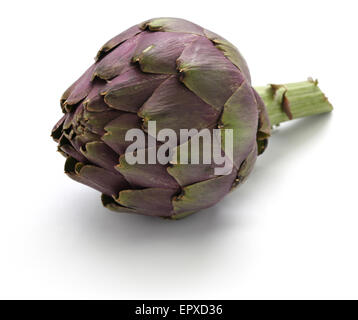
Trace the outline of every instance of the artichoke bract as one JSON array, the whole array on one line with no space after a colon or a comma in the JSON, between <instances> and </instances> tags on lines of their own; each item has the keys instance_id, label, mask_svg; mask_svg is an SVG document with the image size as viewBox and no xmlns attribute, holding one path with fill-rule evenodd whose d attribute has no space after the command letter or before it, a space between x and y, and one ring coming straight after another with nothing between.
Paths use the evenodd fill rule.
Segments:
<instances>
[{"instance_id":1,"label":"artichoke bract","mask_svg":"<svg viewBox=\"0 0 358 320\"><path fill-rule=\"evenodd\" d=\"M161 217L180 218L215 204L231 190L244 181L251 171L258 155L265 150L271 127L270 118L273 125L294 118L330 111L332 108L313 80L287 85L274 85L253 89L247 64L235 46L220 36L193 23L178 18L157 18L136 25L121 33L102 46L95 59L95 63L75 82L65 92L61 98L61 106L64 114L52 130L52 136L58 143L58 150L66 157L65 172L69 177L101 192L104 206L113 210ZM229 158L232 170L222 175L215 174L215 162L194 164L175 161L182 141L178 139L169 154L172 159L169 163L128 163L126 156L127 149L132 142L126 139L127 132L132 129L140 129L147 138L155 139L154 148L164 144L148 131L150 122L156 122L155 132L168 128L178 133L183 129L205 129L232 130L233 150ZM147 154L153 145L146 142L143 151ZM226 157L223 146L221 152Z\"/></svg>"}]
</instances>

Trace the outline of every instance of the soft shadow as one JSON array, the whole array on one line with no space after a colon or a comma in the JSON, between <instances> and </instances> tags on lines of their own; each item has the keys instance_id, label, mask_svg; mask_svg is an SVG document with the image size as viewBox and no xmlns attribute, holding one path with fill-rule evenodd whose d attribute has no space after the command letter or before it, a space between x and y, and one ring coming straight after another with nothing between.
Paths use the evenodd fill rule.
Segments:
<instances>
[{"instance_id":1,"label":"soft shadow","mask_svg":"<svg viewBox=\"0 0 358 320\"><path fill-rule=\"evenodd\" d=\"M202 211L198 213L181 220L172 220L139 215L113 212L101 206L99 197L87 197L85 189L81 194L77 196L84 199L77 199L77 205L75 209L77 216L77 222L81 224L82 229L84 229L90 234L92 238L106 239L113 242L128 243L132 245L139 245L151 241L154 243L173 242L177 241L178 244L188 244L189 246L198 241L207 241L214 232L224 229L230 225L229 221L220 216L225 206L220 204Z\"/></svg>"}]
</instances>

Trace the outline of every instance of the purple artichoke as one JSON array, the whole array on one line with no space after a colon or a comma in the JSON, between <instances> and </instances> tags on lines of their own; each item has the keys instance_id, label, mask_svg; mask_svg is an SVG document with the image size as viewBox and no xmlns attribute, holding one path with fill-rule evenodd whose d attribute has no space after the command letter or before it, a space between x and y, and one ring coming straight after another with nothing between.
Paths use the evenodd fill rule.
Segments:
<instances>
[{"instance_id":1,"label":"purple artichoke","mask_svg":"<svg viewBox=\"0 0 358 320\"><path fill-rule=\"evenodd\" d=\"M58 149L66 157L65 172L70 177L101 192L103 205L111 210L174 218L180 218L215 204L236 186L242 183L251 171L257 156L263 152L267 144L271 126L265 102L273 125L292 118L330 111L331 107L314 82L310 81L284 86L269 86L257 89L259 93L252 88L249 70L243 57L231 43L216 34L188 21L174 18L159 18L146 21L123 32L107 42L98 52L95 63L73 84L66 91L60 100L64 115L53 128L52 136L58 143ZM228 174L215 175L215 162L197 164L174 162L163 164L159 163L129 164L125 156L130 141L126 141L125 136L129 129L140 129L148 136L148 121L156 121L156 130L168 128L178 132L182 129L233 129L232 171ZM302 108L310 100L315 108ZM158 147L164 143L157 139L154 146ZM143 151L148 152L150 146L146 144ZM182 143L178 140L173 149Z\"/></svg>"}]
</instances>

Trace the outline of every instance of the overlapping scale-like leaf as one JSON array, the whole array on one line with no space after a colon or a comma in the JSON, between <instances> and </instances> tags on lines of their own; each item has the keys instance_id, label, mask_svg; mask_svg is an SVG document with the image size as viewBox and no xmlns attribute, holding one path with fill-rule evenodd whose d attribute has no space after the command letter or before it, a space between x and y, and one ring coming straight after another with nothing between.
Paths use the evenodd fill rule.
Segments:
<instances>
[{"instance_id":1,"label":"overlapping scale-like leaf","mask_svg":"<svg viewBox=\"0 0 358 320\"><path fill-rule=\"evenodd\" d=\"M115 78L103 88L101 94L104 95L104 101L112 108L124 111L136 113L146 100L151 96L154 91L162 82L168 78L168 75L147 74L142 72L136 68L130 68L128 71Z\"/></svg>"},{"instance_id":2,"label":"overlapping scale-like leaf","mask_svg":"<svg viewBox=\"0 0 358 320\"><path fill-rule=\"evenodd\" d=\"M251 78L250 74L249 69L245 60L235 46L234 46L228 41L215 33L212 32L208 30L204 30L204 32L207 38L211 40L219 50L221 50L224 54L234 65L240 69L240 70L245 76L248 83L251 83Z\"/></svg>"},{"instance_id":3,"label":"overlapping scale-like leaf","mask_svg":"<svg viewBox=\"0 0 358 320\"><path fill-rule=\"evenodd\" d=\"M55 125L52 130L51 133L52 138L57 142L59 140L63 133L63 125L66 119L68 118L69 114L67 113L65 113Z\"/></svg>"},{"instance_id":4,"label":"overlapping scale-like leaf","mask_svg":"<svg viewBox=\"0 0 358 320\"><path fill-rule=\"evenodd\" d=\"M88 161L86 157L80 152L74 148L70 141L63 135L62 136L59 141L59 145L58 146L60 150L66 154L66 158L68 156L70 156L80 162L86 163Z\"/></svg>"},{"instance_id":5,"label":"overlapping scale-like leaf","mask_svg":"<svg viewBox=\"0 0 358 320\"><path fill-rule=\"evenodd\" d=\"M139 111L139 115L144 118L145 122L150 121L156 121L157 130L169 128L175 131L178 137L181 129L188 129L195 128L199 130L213 125L217 122L220 112L205 102L179 82L177 76L172 76L162 83L145 103Z\"/></svg>"},{"instance_id":6,"label":"overlapping scale-like leaf","mask_svg":"<svg viewBox=\"0 0 358 320\"><path fill-rule=\"evenodd\" d=\"M90 161L100 167L102 167L110 171L116 172L115 167L118 163L118 155L109 147L103 142L99 141L95 141L93 142L88 142L81 150L84 156Z\"/></svg>"},{"instance_id":7,"label":"overlapping scale-like leaf","mask_svg":"<svg viewBox=\"0 0 358 320\"><path fill-rule=\"evenodd\" d=\"M253 89L252 90L255 96L259 113L259 120L257 132L258 154L262 154L266 148L268 143L268 139L270 135L271 130L271 126L267 111L264 103L262 99L257 92Z\"/></svg>"},{"instance_id":8,"label":"overlapping scale-like leaf","mask_svg":"<svg viewBox=\"0 0 358 320\"><path fill-rule=\"evenodd\" d=\"M213 131L209 130L209 138L200 132L195 135L191 136L189 140L183 143L181 143L174 149L170 167L167 170L179 184L182 187L217 177L216 168L223 168L226 162L228 167L225 173L231 169L237 172L237 167L233 164L232 159L229 158L221 148L220 158L217 164L216 161L212 155L214 139L218 141L218 148L220 147L218 137L213 135Z\"/></svg>"},{"instance_id":9,"label":"overlapping scale-like leaf","mask_svg":"<svg viewBox=\"0 0 358 320\"><path fill-rule=\"evenodd\" d=\"M97 54L96 59L97 60L101 59L105 54L125 41L133 37L139 33L141 32L141 30L138 25L136 25L128 29L111 39L103 45Z\"/></svg>"},{"instance_id":10,"label":"overlapping scale-like leaf","mask_svg":"<svg viewBox=\"0 0 358 320\"><path fill-rule=\"evenodd\" d=\"M177 18L156 18L143 22L140 27L143 30L147 29L151 31L157 31L181 33L190 33L204 36L204 29L198 25L183 19Z\"/></svg>"},{"instance_id":11,"label":"overlapping scale-like leaf","mask_svg":"<svg viewBox=\"0 0 358 320\"><path fill-rule=\"evenodd\" d=\"M78 103L86 97L91 90L92 88L92 84L91 80L95 66L96 65L92 65L65 93L62 98L63 101L64 99L64 104L67 105L74 105Z\"/></svg>"},{"instance_id":12,"label":"overlapping scale-like leaf","mask_svg":"<svg viewBox=\"0 0 358 320\"><path fill-rule=\"evenodd\" d=\"M174 215L182 215L182 214L195 212L202 209L207 208L215 204L223 198L231 189L233 184L236 177L236 173L234 170L230 175L226 175L220 176L184 187L182 190L182 194L177 197L173 199Z\"/></svg>"},{"instance_id":13,"label":"overlapping scale-like leaf","mask_svg":"<svg viewBox=\"0 0 358 320\"><path fill-rule=\"evenodd\" d=\"M88 128L82 128L81 126L81 131L76 133L74 130L71 130L70 134L66 136L68 136L68 138L73 146L78 152L82 153L81 149L85 148L85 145L90 142L100 141L100 136L91 132Z\"/></svg>"},{"instance_id":14,"label":"overlapping scale-like leaf","mask_svg":"<svg viewBox=\"0 0 358 320\"><path fill-rule=\"evenodd\" d=\"M187 46L183 51L177 61L178 69L181 74L181 81L193 92L207 103L213 106L216 110L221 111L222 107L245 79L241 72L216 48L211 41L201 36L200 38Z\"/></svg>"},{"instance_id":15,"label":"overlapping scale-like leaf","mask_svg":"<svg viewBox=\"0 0 358 320\"><path fill-rule=\"evenodd\" d=\"M107 84L107 82L101 79L97 78L92 81L92 88L91 90L85 99L82 103L86 110L92 112L101 112L109 110L108 106L105 102L103 96L99 93L103 90L103 86Z\"/></svg>"},{"instance_id":16,"label":"overlapping scale-like leaf","mask_svg":"<svg viewBox=\"0 0 358 320\"><path fill-rule=\"evenodd\" d=\"M238 171L237 178L238 181L236 182L240 183L244 182L248 176L251 172L253 168L258 154L257 149L257 144L254 144L252 148L252 149L247 157L243 162L240 167Z\"/></svg>"},{"instance_id":17,"label":"overlapping scale-like leaf","mask_svg":"<svg viewBox=\"0 0 358 320\"><path fill-rule=\"evenodd\" d=\"M133 187L140 188L166 188L175 190L179 190L179 186L172 176L167 172L167 166L158 163L154 164L147 164L149 163L141 164L129 164L126 160L125 155L121 155L119 165L116 166L116 168L125 178Z\"/></svg>"},{"instance_id":18,"label":"overlapping scale-like leaf","mask_svg":"<svg viewBox=\"0 0 358 320\"><path fill-rule=\"evenodd\" d=\"M111 196L115 196L119 190L123 190L129 186L127 182L120 174L109 171L103 168L92 165L87 165L82 163L71 157L66 160L65 167L65 173L71 178L76 181L91 187L107 195Z\"/></svg>"},{"instance_id":19,"label":"overlapping scale-like leaf","mask_svg":"<svg viewBox=\"0 0 358 320\"><path fill-rule=\"evenodd\" d=\"M131 129L141 129L141 121L139 117L135 114L129 113L124 113L124 114L107 123L104 129L106 132L101 138L102 142L103 141L115 151L119 154L124 154L126 149L132 142L125 140L126 133Z\"/></svg>"},{"instance_id":20,"label":"overlapping scale-like leaf","mask_svg":"<svg viewBox=\"0 0 358 320\"><path fill-rule=\"evenodd\" d=\"M138 43L133 60L134 62L138 62L142 71L147 73L166 74L177 74L176 65L176 60L182 52L185 47L199 37L193 34L165 32L143 32L139 37Z\"/></svg>"},{"instance_id":21,"label":"overlapping scale-like leaf","mask_svg":"<svg viewBox=\"0 0 358 320\"><path fill-rule=\"evenodd\" d=\"M98 77L104 80L109 80L115 77L129 69L133 55L135 51L138 39L138 37L134 37L129 39L109 53L102 59L96 64L91 78Z\"/></svg>"},{"instance_id":22,"label":"overlapping scale-like leaf","mask_svg":"<svg viewBox=\"0 0 358 320\"><path fill-rule=\"evenodd\" d=\"M220 121L221 125L220 127L224 129L229 129L233 130L233 161L238 169L251 150L253 145L256 144L256 137L258 118L258 111L255 97L249 86L245 80L241 85L227 101L224 106L224 109ZM223 139L226 136L222 135Z\"/></svg>"},{"instance_id":23,"label":"overlapping scale-like leaf","mask_svg":"<svg viewBox=\"0 0 358 320\"><path fill-rule=\"evenodd\" d=\"M145 188L147 189L135 190L124 190L119 192L119 196L115 199L120 205L134 209L138 212L142 213L146 215L168 217L172 215L173 207L171 200L176 193L173 189L155 188Z\"/></svg>"}]
</instances>

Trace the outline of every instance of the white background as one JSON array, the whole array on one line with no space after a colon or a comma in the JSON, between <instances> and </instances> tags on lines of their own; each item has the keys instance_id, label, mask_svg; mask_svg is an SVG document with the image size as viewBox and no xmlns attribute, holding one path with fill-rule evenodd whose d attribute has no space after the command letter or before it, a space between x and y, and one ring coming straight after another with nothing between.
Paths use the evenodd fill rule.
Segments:
<instances>
[{"instance_id":1,"label":"white background","mask_svg":"<svg viewBox=\"0 0 358 320\"><path fill-rule=\"evenodd\" d=\"M149 299L196 298L200 299L303 298L358 298L358 264L357 123L358 115L357 92L358 85L357 6L356 1L139 1L63 1L3 1L0 6L1 108L1 127L0 298L72 298ZM335 108L332 114L293 122L282 126L273 133L267 151L260 157L252 174L246 183L214 207L180 221L169 221L147 217L114 213L102 208L99 193L69 179L63 172L64 158L56 152L56 144L50 139L50 130L61 115L59 100L62 93L92 62L98 48L110 38L136 23L157 16L170 16L186 18L220 34L238 46L248 62L254 85L302 81L309 76L319 79L321 87Z\"/></svg>"}]
</instances>

